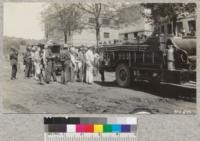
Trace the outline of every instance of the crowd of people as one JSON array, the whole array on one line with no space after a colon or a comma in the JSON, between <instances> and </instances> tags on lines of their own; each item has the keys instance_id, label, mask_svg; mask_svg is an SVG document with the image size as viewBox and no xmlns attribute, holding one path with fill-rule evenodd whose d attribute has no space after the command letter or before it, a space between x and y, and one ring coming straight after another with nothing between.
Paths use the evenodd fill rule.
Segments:
<instances>
[{"instance_id":1,"label":"crowd of people","mask_svg":"<svg viewBox=\"0 0 200 141\"><path fill-rule=\"evenodd\" d=\"M69 47L66 45L61 49L59 55L52 52L53 43L49 42L42 49L41 46L33 45L35 46L27 46L26 51L23 55L24 72L25 79L33 78L38 81L42 84L44 83L48 84L52 82L56 82L58 81L63 84L67 84L69 82L73 82L77 81L89 84L93 84L94 78L92 78L100 73L102 82L104 82L104 72L105 62L103 58L103 54L99 53L93 46L93 48L81 47L82 48ZM10 59L12 68L12 72L11 79L16 79L18 55L17 51L11 48ZM60 72L60 81L58 80L56 74Z\"/></svg>"}]
</instances>

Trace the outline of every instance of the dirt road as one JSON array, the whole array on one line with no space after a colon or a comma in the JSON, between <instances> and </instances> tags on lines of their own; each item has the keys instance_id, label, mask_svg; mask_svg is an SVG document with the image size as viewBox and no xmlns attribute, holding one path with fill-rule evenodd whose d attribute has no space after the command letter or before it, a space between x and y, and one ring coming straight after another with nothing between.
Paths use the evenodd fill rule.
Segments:
<instances>
[{"instance_id":1,"label":"dirt road","mask_svg":"<svg viewBox=\"0 0 200 141\"><path fill-rule=\"evenodd\" d=\"M195 113L196 109L195 92L184 90L177 88L171 87L164 85L159 86L161 87L154 88L150 85L146 83L139 83L133 84L133 88L121 88L116 85L115 81L115 77L114 73L106 73L106 81L104 84L100 82L100 76L96 77L94 85L88 85L80 82L70 83L66 85L63 85L58 82L53 82L49 84L40 85L39 83L32 78L30 79L24 79L23 67L21 68L17 75L17 80L11 81L10 78L10 68L9 63L5 63L0 74L2 90L3 100L4 113L57 113L80 114L94 113L113 114L132 114L136 108L141 107L147 108L153 111L153 113L161 113L171 114L182 111L190 113ZM58 81L60 81L60 77L58 75Z\"/></svg>"}]
</instances>

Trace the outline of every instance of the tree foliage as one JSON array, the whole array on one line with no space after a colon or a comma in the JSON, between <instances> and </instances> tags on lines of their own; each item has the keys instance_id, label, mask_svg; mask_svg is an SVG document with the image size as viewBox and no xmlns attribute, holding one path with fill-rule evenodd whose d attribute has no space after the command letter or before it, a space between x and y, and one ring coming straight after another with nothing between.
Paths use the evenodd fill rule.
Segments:
<instances>
[{"instance_id":1,"label":"tree foliage","mask_svg":"<svg viewBox=\"0 0 200 141\"><path fill-rule=\"evenodd\" d=\"M48 34L56 29L63 32L65 43L67 43L70 39L73 33L73 32L80 31L83 27L83 26L80 20L82 16L82 14L76 4L71 3L73 4L64 3L60 4L61 3L51 3L42 13L42 21L45 25L46 38L47 37L48 39Z\"/></svg>"},{"instance_id":2,"label":"tree foliage","mask_svg":"<svg viewBox=\"0 0 200 141\"><path fill-rule=\"evenodd\" d=\"M146 3L148 4L143 4L143 6L145 6L147 8L151 9L151 13L150 18L152 18L154 20L158 20L157 18L163 17L167 17L168 19L172 19L185 12L191 13L195 12L196 6L196 4L194 3Z\"/></svg>"},{"instance_id":3,"label":"tree foliage","mask_svg":"<svg viewBox=\"0 0 200 141\"><path fill-rule=\"evenodd\" d=\"M133 24L137 21L140 20L144 11L144 10L143 6L138 5L135 4L127 6L126 7L124 6L119 9L118 8L117 15L119 23L120 24L129 24L127 25Z\"/></svg>"},{"instance_id":4,"label":"tree foliage","mask_svg":"<svg viewBox=\"0 0 200 141\"><path fill-rule=\"evenodd\" d=\"M178 15L180 15L184 13L194 13L196 8L196 4L194 3L149 3L145 4L141 4L146 8L147 8L151 10L151 14L149 15L144 15L148 18L152 20L155 26L159 26L158 25L160 21L161 17L173 22L174 26L176 26L175 25Z\"/></svg>"}]
</instances>

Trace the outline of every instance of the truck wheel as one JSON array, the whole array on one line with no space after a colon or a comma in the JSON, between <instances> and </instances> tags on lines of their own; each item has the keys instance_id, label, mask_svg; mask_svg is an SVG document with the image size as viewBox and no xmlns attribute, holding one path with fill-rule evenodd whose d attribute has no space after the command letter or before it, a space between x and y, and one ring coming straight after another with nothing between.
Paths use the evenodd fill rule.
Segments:
<instances>
[{"instance_id":1,"label":"truck wheel","mask_svg":"<svg viewBox=\"0 0 200 141\"><path fill-rule=\"evenodd\" d=\"M130 85L131 81L131 74L129 68L128 69L127 65L123 64L121 64L117 66L116 71L116 80L118 85L122 87L128 87Z\"/></svg>"},{"instance_id":2,"label":"truck wheel","mask_svg":"<svg viewBox=\"0 0 200 141\"><path fill-rule=\"evenodd\" d=\"M158 73L153 73L152 76L152 80L151 78L150 82L154 88L155 87L156 87L160 85L160 77Z\"/></svg>"}]
</instances>

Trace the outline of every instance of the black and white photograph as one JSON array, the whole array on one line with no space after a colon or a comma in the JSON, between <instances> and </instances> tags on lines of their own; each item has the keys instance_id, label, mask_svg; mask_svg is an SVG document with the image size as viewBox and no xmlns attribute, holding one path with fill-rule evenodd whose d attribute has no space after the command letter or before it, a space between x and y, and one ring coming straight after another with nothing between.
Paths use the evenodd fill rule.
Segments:
<instances>
[{"instance_id":1,"label":"black and white photograph","mask_svg":"<svg viewBox=\"0 0 200 141\"><path fill-rule=\"evenodd\" d=\"M65 2L61 3L49 2L4 2L3 7L3 55L0 60L2 70L0 83L2 87L1 91L2 97L2 105L4 113L50 113L54 114L58 113L73 114L175 114L186 115L196 114L196 47L196 29L197 15L196 10L198 6L194 3L153 3L115 2L109 1L100 3L73 3Z\"/></svg>"}]
</instances>

